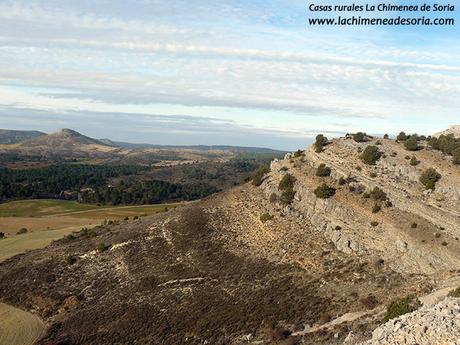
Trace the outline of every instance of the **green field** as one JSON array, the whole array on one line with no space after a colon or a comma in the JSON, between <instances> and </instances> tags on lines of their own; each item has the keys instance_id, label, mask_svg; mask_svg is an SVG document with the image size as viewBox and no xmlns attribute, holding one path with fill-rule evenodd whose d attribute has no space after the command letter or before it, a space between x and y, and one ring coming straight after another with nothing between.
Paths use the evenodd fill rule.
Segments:
<instances>
[{"instance_id":1,"label":"green field","mask_svg":"<svg viewBox=\"0 0 460 345\"><path fill-rule=\"evenodd\" d=\"M99 225L107 220L116 220L144 216L166 211L183 204L170 204L114 207L110 206L100 206L80 204L72 201L58 200L24 200L0 204L0 232L6 233L6 238L0 240L0 262L15 255L31 250L45 247L53 241L80 229L85 226L89 228ZM19 235L17 233L20 228L27 228L27 233Z\"/></svg>"},{"instance_id":2,"label":"green field","mask_svg":"<svg viewBox=\"0 0 460 345\"><path fill-rule=\"evenodd\" d=\"M48 216L61 213L85 211L90 210L106 208L101 206L80 204L74 201L56 200L25 200L21 201L16 201L0 204L0 217L33 217Z\"/></svg>"}]
</instances>

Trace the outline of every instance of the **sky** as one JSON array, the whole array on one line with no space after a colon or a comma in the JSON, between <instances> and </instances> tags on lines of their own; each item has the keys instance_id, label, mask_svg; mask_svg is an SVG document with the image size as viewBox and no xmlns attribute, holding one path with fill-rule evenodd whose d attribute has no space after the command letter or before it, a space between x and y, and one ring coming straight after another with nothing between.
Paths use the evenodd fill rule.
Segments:
<instances>
[{"instance_id":1,"label":"sky","mask_svg":"<svg viewBox=\"0 0 460 345\"><path fill-rule=\"evenodd\" d=\"M71 128L93 137L141 143L190 145L199 144L221 144L270 147L287 150L303 148L320 132L332 138L349 132L364 131L371 134L396 133L402 131L430 134L460 122L460 24L451 27L309 27L306 20L313 15L307 8L312 1L286 0L46 0L0 0L0 128L41 130L47 132ZM438 16L455 18L459 24L459 8ZM346 1L318 0L315 4L350 4ZM422 4L419 0L391 1L387 4ZM354 0L359 4L381 2Z\"/></svg>"}]
</instances>

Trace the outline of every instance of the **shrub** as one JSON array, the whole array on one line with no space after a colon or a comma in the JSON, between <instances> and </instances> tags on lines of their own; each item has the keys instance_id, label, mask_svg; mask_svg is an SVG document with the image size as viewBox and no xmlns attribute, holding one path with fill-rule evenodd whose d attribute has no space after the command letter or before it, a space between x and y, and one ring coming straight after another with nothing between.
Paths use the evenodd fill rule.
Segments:
<instances>
[{"instance_id":1,"label":"shrub","mask_svg":"<svg viewBox=\"0 0 460 345\"><path fill-rule=\"evenodd\" d=\"M455 289L451 291L450 291L448 295L449 297L460 298L460 287L459 287Z\"/></svg>"},{"instance_id":2,"label":"shrub","mask_svg":"<svg viewBox=\"0 0 460 345\"><path fill-rule=\"evenodd\" d=\"M338 184L341 186L345 185L347 182L345 178L344 177L340 177L338 181Z\"/></svg>"},{"instance_id":3,"label":"shrub","mask_svg":"<svg viewBox=\"0 0 460 345\"><path fill-rule=\"evenodd\" d=\"M366 141L366 134L362 132L357 132L357 133L353 135L353 140L356 142L362 142Z\"/></svg>"},{"instance_id":4,"label":"shrub","mask_svg":"<svg viewBox=\"0 0 460 345\"><path fill-rule=\"evenodd\" d=\"M322 152L324 147L325 146L326 146L328 141L327 137L321 134L320 134L316 136L316 140L314 145L315 147L315 151L318 153Z\"/></svg>"},{"instance_id":5,"label":"shrub","mask_svg":"<svg viewBox=\"0 0 460 345\"><path fill-rule=\"evenodd\" d=\"M380 158L382 154L383 153L379 152L378 147L376 146L371 145L366 147L366 148L361 156L361 160L365 163L369 165L374 165Z\"/></svg>"},{"instance_id":6,"label":"shrub","mask_svg":"<svg viewBox=\"0 0 460 345\"><path fill-rule=\"evenodd\" d=\"M316 176L323 177L330 176L332 170L323 163L321 163L318 167L316 171Z\"/></svg>"},{"instance_id":7,"label":"shrub","mask_svg":"<svg viewBox=\"0 0 460 345\"><path fill-rule=\"evenodd\" d=\"M414 223L411 224L411 228L414 229L418 227L418 224L414 222Z\"/></svg>"},{"instance_id":8,"label":"shrub","mask_svg":"<svg viewBox=\"0 0 460 345\"><path fill-rule=\"evenodd\" d=\"M66 238L63 238L67 241L72 241L76 239L76 237L72 234L70 234L64 237Z\"/></svg>"},{"instance_id":9,"label":"shrub","mask_svg":"<svg viewBox=\"0 0 460 345\"><path fill-rule=\"evenodd\" d=\"M386 201L387 199L387 195L383 190L378 187L374 187L374 188L370 193L371 197L376 201Z\"/></svg>"},{"instance_id":10,"label":"shrub","mask_svg":"<svg viewBox=\"0 0 460 345\"><path fill-rule=\"evenodd\" d=\"M400 141L404 141L408 139L408 137L405 133L405 131L404 133L403 131L399 133L397 137L397 140Z\"/></svg>"},{"instance_id":11,"label":"shrub","mask_svg":"<svg viewBox=\"0 0 460 345\"><path fill-rule=\"evenodd\" d=\"M285 204L290 204L294 199L295 193L296 193L295 191L291 189L288 189L283 191L280 197L280 201Z\"/></svg>"},{"instance_id":12,"label":"shrub","mask_svg":"<svg viewBox=\"0 0 460 345\"><path fill-rule=\"evenodd\" d=\"M392 202L388 200L386 201L385 202L385 206L388 207L388 208L393 206Z\"/></svg>"},{"instance_id":13,"label":"shrub","mask_svg":"<svg viewBox=\"0 0 460 345\"><path fill-rule=\"evenodd\" d=\"M295 177L290 174L285 174L287 175L284 175L280 182L278 187L280 191L281 190L285 190L292 189L296 180Z\"/></svg>"},{"instance_id":14,"label":"shrub","mask_svg":"<svg viewBox=\"0 0 460 345\"><path fill-rule=\"evenodd\" d=\"M22 228L18 230L16 234L19 235L28 233L28 229L26 228Z\"/></svg>"},{"instance_id":15,"label":"shrub","mask_svg":"<svg viewBox=\"0 0 460 345\"><path fill-rule=\"evenodd\" d=\"M294 157L297 158L305 155L303 151L302 150L298 150L294 153Z\"/></svg>"},{"instance_id":16,"label":"shrub","mask_svg":"<svg viewBox=\"0 0 460 345\"><path fill-rule=\"evenodd\" d=\"M335 225L335 230L339 231L340 229L341 231L342 227L338 225L336 227Z\"/></svg>"},{"instance_id":17,"label":"shrub","mask_svg":"<svg viewBox=\"0 0 460 345\"><path fill-rule=\"evenodd\" d=\"M360 301L367 309L371 310L378 306L378 300L374 295L370 294L367 297L363 298L360 299Z\"/></svg>"},{"instance_id":18,"label":"shrub","mask_svg":"<svg viewBox=\"0 0 460 345\"><path fill-rule=\"evenodd\" d=\"M379 225L380 224L376 221L373 221L370 223L372 227L375 227Z\"/></svg>"},{"instance_id":19,"label":"shrub","mask_svg":"<svg viewBox=\"0 0 460 345\"><path fill-rule=\"evenodd\" d=\"M5 237L5 233L4 232L0 232L0 239L4 239Z\"/></svg>"},{"instance_id":20,"label":"shrub","mask_svg":"<svg viewBox=\"0 0 460 345\"><path fill-rule=\"evenodd\" d=\"M269 172L269 168L265 165L261 165L255 173L253 177L253 182L252 182L254 186L260 186L263 180L264 175Z\"/></svg>"},{"instance_id":21,"label":"shrub","mask_svg":"<svg viewBox=\"0 0 460 345\"><path fill-rule=\"evenodd\" d=\"M429 189L434 190L437 182L441 179L442 176L433 168L430 168L425 171L422 174L420 178L420 182L424 185L426 189Z\"/></svg>"},{"instance_id":22,"label":"shrub","mask_svg":"<svg viewBox=\"0 0 460 345\"><path fill-rule=\"evenodd\" d=\"M412 166L416 166L421 162L419 161L418 161L415 155L413 155L410 160L410 165Z\"/></svg>"},{"instance_id":23,"label":"shrub","mask_svg":"<svg viewBox=\"0 0 460 345\"><path fill-rule=\"evenodd\" d=\"M76 258L72 255L71 256L70 254L66 256L65 259L65 260L68 265L72 265L76 262Z\"/></svg>"},{"instance_id":24,"label":"shrub","mask_svg":"<svg viewBox=\"0 0 460 345\"><path fill-rule=\"evenodd\" d=\"M372 172L368 175L372 178L375 178L379 175L375 172Z\"/></svg>"},{"instance_id":25,"label":"shrub","mask_svg":"<svg viewBox=\"0 0 460 345\"><path fill-rule=\"evenodd\" d=\"M415 135L411 135L404 143L406 150L411 151L416 151L419 149L418 142L418 136L414 134Z\"/></svg>"},{"instance_id":26,"label":"shrub","mask_svg":"<svg viewBox=\"0 0 460 345\"><path fill-rule=\"evenodd\" d=\"M275 217L273 216L268 213L265 213L260 216L260 219L263 224L264 223L268 221L273 219Z\"/></svg>"},{"instance_id":27,"label":"shrub","mask_svg":"<svg viewBox=\"0 0 460 345\"><path fill-rule=\"evenodd\" d=\"M326 199L331 197L334 196L336 191L335 188L327 186L326 184L319 185L314 191L315 196L322 199Z\"/></svg>"},{"instance_id":28,"label":"shrub","mask_svg":"<svg viewBox=\"0 0 460 345\"><path fill-rule=\"evenodd\" d=\"M285 172L289 170L288 167L285 166L279 169L281 170L278 171L282 172Z\"/></svg>"},{"instance_id":29,"label":"shrub","mask_svg":"<svg viewBox=\"0 0 460 345\"><path fill-rule=\"evenodd\" d=\"M460 165L460 147L456 147L453 152L452 154L453 158L453 164L458 165Z\"/></svg>"},{"instance_id":30,"label":"shrub","mask_svg":"<svg viewBox=\"0 0 460 345\"><path fill-rule=\"evenodd\" d=\"M97 251L100 253L104 253L103 252L107 251L108 247L107 248L106 244L101 242L102 243L99 243L97 247Z\"/></svg>"},{"instance_id":31,"label":"shrub","mask_svg":"<svg viewBox=\"0 0 460 345\"><path fill-rule=\"evenodd\" d=\"M358 166L357 165L356 170L360 172L361 170L362 172L362 167L360 166Z\"/></svg>"},{"instance_id":32,"label":"shrub","mask_svg":"<svg viewBox=\"0 0 460 345\"><path fill-rule=\"evenodd\" d=\"M267 334L271 341L281 341L286 339L290 336L291 332L289 330L282 328L276 327L278 328L270 328L267 333Z\"/></svg>"},{"instance_id":33,"label":"shrub","mask_svg":"<svg viewBox=\"0 0 460 345\"><path fill-rule=\"evenodd\" d=\"M410 313L418 309L421 305L420 301L415 297L415 296L411 295L406 297L394 300L387 306L387 311L382 323L384 323L390 320L398 317L405 314Z\"/></svg>"},{"instance_id":34,"label":"shrub","mask_svg":"<svg viewBox=\"0 0 460 345\"><path fill-rule=\"evenodd\" d=\"M363 193L362 197L363 195L363 198L368 199L370 198L370 193L368 192L364 192L366 193Z\"/></svg>"},{"instance_id":35,"label":"shrub","mask_svg":"<svg viewBox=\"0 0 460 345\"><path fill-rule=\"evenodd\" d=\"M381 211L381 207L380 205L376 203L377 204L374 204L372 211L372 213L377 213Z\"/></svg>"},{"instance_id":36,"label":"shrub","mask_svg":"<svg viewBox=\"0 0 460 345\"><path fill-rule=\"evenodd\" d=\"M278 201L278 195L276 193L272 193L270 196L269 201L272 203L274 203Z\"/></svg>"},{"instance_id":37,"label":"shrub","mask_svg":"<svg viewBox=\"0 0 460 345\"><path fill-rule=\"evenodd\" d=\"M384 134L383 138L385 139L389 139L389 135L388 134Z\"/></svg>"}]
</instances>

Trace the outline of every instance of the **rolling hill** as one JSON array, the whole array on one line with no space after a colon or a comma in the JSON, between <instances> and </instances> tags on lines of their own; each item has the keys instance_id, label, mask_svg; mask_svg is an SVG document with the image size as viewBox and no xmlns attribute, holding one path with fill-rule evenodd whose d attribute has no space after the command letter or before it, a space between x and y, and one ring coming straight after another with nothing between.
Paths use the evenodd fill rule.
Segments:
<instances>
[{"instance_id":1,"label":"rolling hill","mask_svg":"<svg viewBox=\"0 0 460 345\"><path fill-rule=\"evenodd\" d=\"M133 144L113 141L108 139L94 139L70 129L64 129L56 133L36 135L29 138L23 135L23 140L5 144L0 146L0 155L3 156L2 162L24 163L37 162L42 165L46 164L59 163L65 161L86 161L95 164L138 164L147 165L154 164L165 166L208 161L222 162L243 154L254 154L259 155L264 154L273 156L283 154L283 151L274 150L265 148L229 146L170 146L143 144ZM14 131L6 131L3 141L12 140Z\"/></svg>"},{"instance_id":2,"label":"rolling hill","mask_svg":"<svg viewBox=\"0 0 460 345\"><path fill-rule=\"evenodd\" d=\"M23 142L28 140L31 139L46 135L47 134L39 131L28 131L12 130L0 129L0 144L15 144Z\"/></svg>"}]
</instances>

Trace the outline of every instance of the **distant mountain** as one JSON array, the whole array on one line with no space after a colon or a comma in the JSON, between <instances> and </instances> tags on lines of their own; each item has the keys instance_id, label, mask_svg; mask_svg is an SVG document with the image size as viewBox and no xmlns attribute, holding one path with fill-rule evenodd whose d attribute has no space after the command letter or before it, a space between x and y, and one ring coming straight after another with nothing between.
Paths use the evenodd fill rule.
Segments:
<instances>
[{"instance_id":1,"label":"distant mountain","mask_svg":"<svg viewBox=\"0 0 460 345\"><path fill-rule=\"evenodd\" d=\"M255 147L231 146L232 145L162 145L139 143L140 144L114 141L108 139L99 139L108 145L121 147L131 149L146 149L150 148L155 149L186 149L202 151L214 151L218 150L223 151L229 151L243 153L286 153L283 151L267 148Z\"/></svg>"},{"instance_id":2,"label":"distant mountain","mask_svg":"<svg viewBox=\"0 0 460 345\"><path fill-rule=\"evenodd\" d=\"M35 138L42 136L46 136L46 133L45 133L38 131L28 131L14 130L0 129L0 144L15 144L19 143Z\"/></svg>"},{"instance_id":3,"label":"distant mountain","mask_svg":"<svg viewBox=\"0 0 460 345\"><path fill-rule=\"evenodd\" d=\"M42 136L32 139L25 141L19 145L21 146L19 147L26 148L48 147L56 150L65 148L66 149L77 148L83 145L98 145L107 146L106 144L98 140L88 137L70 129L62 129L61 131Z\"/></svg>"},{"instance_id":4,"label":"distant mountain","mask_svg":"<svg viewBox=\"0 0 460 345\"><path fill-rule=\"evenodd\" d=\"M256 155L283 156L286 152L264 148L221 145L211 146L204 145L186 146L175 146L140 144L134 144L123 142L113 141L109 139L96 139L86 136L71 129L63 129L57 132L49 134L37 132L41 135L24 140L13 145L0 145L0 154L3 158L3 163L8 164L12 162L29 162L33 160L37 162L85 161L90 160L97 164L177 164L177 162L193 162L215 160L224 161L242 155Z\"/></svg>"},{"instance_id":5,"label":"distant mountain","mask_svg":"<svg viewBox=\"0 0 460 345\"><path fill-rule=\"evenodd\" d=\"M36 137L22 142L10 148L9 151L20 155L34 156L57 157L67 158L88 157L96 158L97 157L104 157L120 150L120 148L107 145L101 141L88 137L70 129L62 129L61 131Z\"/></svg>"}]
</instances>

